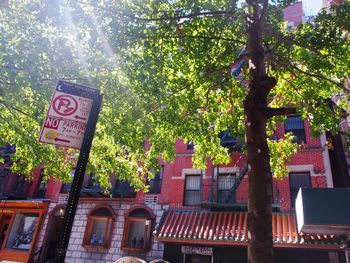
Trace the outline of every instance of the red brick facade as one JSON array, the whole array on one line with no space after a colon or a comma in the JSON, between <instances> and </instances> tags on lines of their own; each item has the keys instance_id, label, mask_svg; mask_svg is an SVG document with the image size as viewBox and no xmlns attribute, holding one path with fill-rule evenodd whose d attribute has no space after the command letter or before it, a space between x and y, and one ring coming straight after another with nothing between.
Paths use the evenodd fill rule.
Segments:
<instances>
[{"instance_id":1,"label":"red brick facade","mask_svg":"<svg viewBox=\"0 0 350 263\"><path fill-rule=\"evenodd\" d=\"M149 260L162 257L163 244L153 238L150 251L140 252L127 251L122 249L122 244L125 233L125 217L132 207L142 205L151 210L155 217L152 227L159 223L164 212L173 209L196 210L207 209L202 205L210 200L211 191L217 187L217 173L221 174L234 173L238 174L245 164L247 159L239 153L232 153L232 163L225 165L213 166L209 159L206 171L201 171L192 167L192 158L193 150L188 150L186 144L179 140L176 143L177 158L172 162L158 162L163 168L161 191L159 194L153 194L138 192L134 198L81 197L67 254L67 262L99 262L103 260L107 262L113 262L122 256L133 255ZM332 187L328 150L325 146L325 136L317 138L311 136L308 123L304 122L306 137L305 147L292 157L287 166L291 172L310 172L311 187ZM106 205L113 209L116 215L114 226L112 230L112 238L108 249L87 248L83 246L83 241L86 230L87 220L90 212L99 205ZM45 218L34 250L42 247L44 252L48 243L48 237L52 224L52 220L66 201L67 194L60 193L62 185L60 181L52 178L48 182L44 198L52 200ZM291 205L290 181L288 176L280 180L274 179L273 184L275 208L283 212L293 210ZM201 204L197 206L184 206L185 179L187 175L202 175ZM247 206L248 190L247 174L238 187L235 194L235 203L243 207ZM35 198L39 185L40 175L42 167L38 167L33 174L33 180L27 187L27 198ZM279 125L275 135L278 140L284 136L284 125ZM12 176L5 187L10 187L13 178Z\"/></svg>"},{"instance_id":2,"label":"red brick facade","mask_svg":"<svg viewBox=\"0 0 350 263\"><path fill-rule=\"evenodd\" d=\"M195 170L192 166L192 150L187 150L186 145L178 140L176 147L178 155L173 163L164 163L164 172L162 186L162 193L158 200L164 203L169 203L171 207L183 207L185 180L185 174L203 174L203 178L202 185L207 186L212 184L212 175L214 170L214 180L213 182L216 186L216 172L217 167L213 167L209 160L206 171ZM324 139L311 136L310 130L308 122L305 122L306 140L305 149L301 150L291 158L290 162L286 164L291 172L309 172L311 177L311 185L318 188L331 187L332 185L328 152ZM277 205L277 191L280 195L280 207L281 211L289 211L291 208L290 185L288 176L282 179L274 179L273 185L274 191L274 201ZM225 171L237 172L241 170L245 163L245 157L241 158L239 153L232 153L232 163L225 165L219 165L219 173L225 173ZM248 196L248 181L246 176L239 186L236 192L236 203L246 204ZM283 125L279 125L276 134L277 140L283 138L284 133L284 129ZM209 193L204 191L208 191L209 187L202 187L203 197L208 197Z\"/></svg>"}]
</instances>

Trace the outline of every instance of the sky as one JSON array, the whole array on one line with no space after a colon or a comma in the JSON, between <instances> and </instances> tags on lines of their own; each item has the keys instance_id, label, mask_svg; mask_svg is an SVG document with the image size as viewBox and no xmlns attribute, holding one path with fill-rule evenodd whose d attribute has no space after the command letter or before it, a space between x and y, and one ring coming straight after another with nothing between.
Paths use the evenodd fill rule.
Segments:
<instances>
[{"instance_id":1,"label":"sky","mask_svg":"<svg viewBox=\"0 0 350 263\"><path fill-rule=\"evenodd\" d=\"M302 0L304 12L305 12L305 16L312 16L317 14L322 7L322 0Z\"/></svg>"}]
</instances>

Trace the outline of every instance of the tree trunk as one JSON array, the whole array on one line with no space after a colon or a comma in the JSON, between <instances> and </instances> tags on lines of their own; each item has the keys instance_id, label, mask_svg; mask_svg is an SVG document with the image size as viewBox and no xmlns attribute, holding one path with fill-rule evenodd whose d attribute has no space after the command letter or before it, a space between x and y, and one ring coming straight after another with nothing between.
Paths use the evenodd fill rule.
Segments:
<instances>
[{"instance_id":1,"label":"tree trunk","mask_svg":"<svg viewBox=\"0 0 350 263\"><path fill-rule=\"evenodd\" d=\"M246 117L246 139L248 162L250 169L248 176L249 178L248 215L248 262L253 263L273 263L272 225L271 221L272 217L271 207L272 203L272 178L270 168L268 146L266 140L266 117L263 111L258 110L248 107L245 109Z\"/></svg>"},{"instance_id":2,"label":"tree trunk","mask_svg":"<svg viewBox=\"0 0 350 263\"><path fill-rule=\"evenodd\" d=\"M262 43L262 32L261 19L258 11L259 7L256 0L247 0L247 4L251 6L247 15L248 33L247 49L250 62L250 79L248 87L248 93L244 103L246 135L247 157L250 170L248 174L249 180L248 211L248 263L273 263L272 219L272 178L269 153L267 142L266 125L268 117L267 110L267 97L272 87L276 84L276 80L267 76L264 61L264 51Z\"/></svg>"}]
</instances>

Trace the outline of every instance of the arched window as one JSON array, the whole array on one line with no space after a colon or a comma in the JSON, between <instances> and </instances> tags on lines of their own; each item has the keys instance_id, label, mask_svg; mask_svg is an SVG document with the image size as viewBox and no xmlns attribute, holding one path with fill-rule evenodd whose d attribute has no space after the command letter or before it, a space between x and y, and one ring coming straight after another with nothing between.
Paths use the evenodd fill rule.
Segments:
<instances>
[{"instance_id":1,"label":"arched window","mask_svg":"<svg viewBox=\"0 0 350 263\"><path fill-rule=\"evenodd\" d=\"M151 249L152 233L154 222L155 217L149 209L141 207L137 207L139 208L135 208L128 213L125 218L124 231L123 237L122 248L126 250L130 250L147 251Z\"/></svg>"},{"instance_id":2,"label":"arched window","mask_svg":"<svg viewBox=\"0 0 350 263\"><path fill-rule=\"evenodd\" d=\"M90 247L109 248L110 246L113 229L114 224L115 220L115 216L113 211L110 207L106 206L100 206L92 210L89 214L83 242L83 246L88 248Z\"/></svg>"}]
</instances>

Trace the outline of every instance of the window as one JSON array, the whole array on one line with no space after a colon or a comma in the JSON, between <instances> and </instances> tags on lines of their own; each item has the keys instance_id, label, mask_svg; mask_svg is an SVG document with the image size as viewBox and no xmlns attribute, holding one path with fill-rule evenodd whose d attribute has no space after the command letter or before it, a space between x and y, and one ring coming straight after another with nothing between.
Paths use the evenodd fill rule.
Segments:
<instances>
[{"instance_id":1,"label":"window","mask_svg":"<svg viewBox=\"0 0 350 263\"><path fill-rule=\"evenodd\" d=\"M25 250L29 250L31 246L36 228L38 222L38 218L39 214L37 213L24 213L20 212L16 213L8 238L6 245L6 248L11 249Z\"/></svg>"},{"instance_id":2,"label":"window","mask_svg":"<svg viewBox=\"0 0 350 263\"><path fill-rule=\"evenodd\" d=\"M234 174L220 174L217 179L217 202L223 204L235 203L235 193L231 191L236 179L236 175Z\"/></svg>"},{"instance_id":3,"label":"window","mask_svg":"<svg viewBox=\"0 0 350 263\"><path fill-rule=\"evenodd\" d=\"M10 198L19 199L26 199L28 189L30 185L24 176L20 175L16 175L15 178L15 179L12 185L11 190L9 193Z\"/></svg>"},{"instance_id":4,"label":"window","mask_svg":"<svg viewBox=\"0 0 350 263\"><path fill-rule=\"evenodd\" d=\"M310 173L304 172L306 173L291 173L289 174L290 186L291 206L294 207L295 207L295 200L297 196L300 187L301 188L306 188L311 187L311 184Z\"/></svg>"},{"instance_id":5,"label":"window","mask_svg":"<svg viewBox=\"0 0 350 263\"><path fill-rule=\"evenodd\" d=\"M69 193L72 185L71 183L63 183L61 189L61 193Z\"/></svg>"},{"instance_id":6,"label":"window","mask_svg":"<svg viewBox=\"0 0 350 263\"><path fill-rule=\"evenodd\" d=\"M101 192L103 191L103 189L100 185L97 179L94 175L94 174L90 173L92 174L86 174L85 176L89 177L88 178L87 183L85 187L85 189L94 190L92 191Z\"/></svg>"},{"instance_id":7,"label":"window","mask_svg":"<svg viewBox=\"0 0 350 263\"><path fill-rule=\"evenodd\" d=\"M5 186L7 182L8 178L9 173L10 175L10 170L7 168L4 168L0 169L0 195L3 195L4 194Z\"/></svg>"},{"instance_id":8,"label":"window","mask_svg":"<svg viewBox=\"0 0 350 263\"><path fill-rule=\"evenodd\" d=\"M134 187L131 186L129 182L126 181L116 180L113 193L113 196L117 197L126 198L132 198L136 197L136 193Z\"/></svg>"},{"instance_id":9,"label":"window","mask_svg":"<svg viewBox=\"0 0 350 263\"><path fill-rule=\"evenodd\" d=\"M70 182L65 182L64 184L63 182L61 189L61 193L69 193L71 189L72 183ZM72 182L75 173L75 169L72 169L70 172L70 177Z\"/></svg>"},{"instance_id":10,"label":"window","mask_svg":"<svg viewBox=\"0 0 350 263\"><path fill-rule=\"evenodd\" d=\"M199 175L186 175L185 182L184 204L184 205L191 206L199 205L201 200L201 176Z\"/></svg>"},{"instance_id":11,"label":"window","mask_svg":"<svg viewBox=\"0 0 350 263\"><path fill-rule=\"evenodd\" d=\"M162 182L163 172L164 166L161 166L158 172L154 174L154 178L153 178L148 182L149 186L149 190L148 193L159 193L161 192L161 188Z\"/></svg>"},{"instance_id":12,"label":"window","mask_svg":"<svg viewBox=\"0 0 350 263\"><path fill-rule=\"evenodd\" d=\"M131 213L126 216L125 220L123 242L122 247L126 250L132 250L147 251L151 249L152 228L153 226L154 216L149 213L146 209L140 208L136 208Z\"/></svg>"},{"instance_id":13,"label":"window","mask_svg":"<svg viewBox=\"0 0 350 263\"><path fill-rule=\"evenodd\" d=\"M115 220L114 213L112 209L106 206L94 209L89 215L84 237L83 244L84 247L93 247L108 248L110 247L112 232Z\"/></svg>"},{"instance_id":14,"label":"window","mask_svg":"<svg viewBox=\"0 0 350 263\"><path fill-rule=\"evenodd\" d=\"M187 150L194 150L194 143L192 140L188 142L186 148L187 146Z\"/></svg>"},{"instance_id":15,"label":"window","mask_svg":"<svg viewBox=\"0 0 350 263\"><path fill-rule=\"evenodd\" d=\"M0 146L0 158L3 158L3 160L6 164L7 163L11 162L11 155L12 155L16 152L16 148L15 144L13 145L11 145L5 142L3 146Z\"/></svg>"},{"instance_id":16,"label":"window","mask_svg":"<svg viewBox=\"0 0 350 263\"><path fill-rule=\"evenodd\" d=\"M44 174L43 173L43 169L40 174L39 183L38 187L37 188L35 196L38 198L44 198L45 196L46 191L47 187L47 182L43 181Z\"/></svg>"},{"instance_id":17,"label":"window","mask_svg":"<svg viewBox=\"0 0 350 263\"><path fill-rule=\"evenodd\" d=\"M285 124L285 132L291 132L296 137L295 141L298 143L306 143L306 137L305 133L304 122L301 118L300 116L288 116L286 121Z\"/></svg>"},{"instance_id":18,"label":"window","mask_svg":"<svg viewBox=\"0 0 350 263\"><path fill-rule=\"evenodd\" d=\"M0 261L2 260L14 262L26 262L34 250L36 242L39 237L39 229L43 222L50 202L3 202L0 211Z\"/></svg>"}]
</instances>

